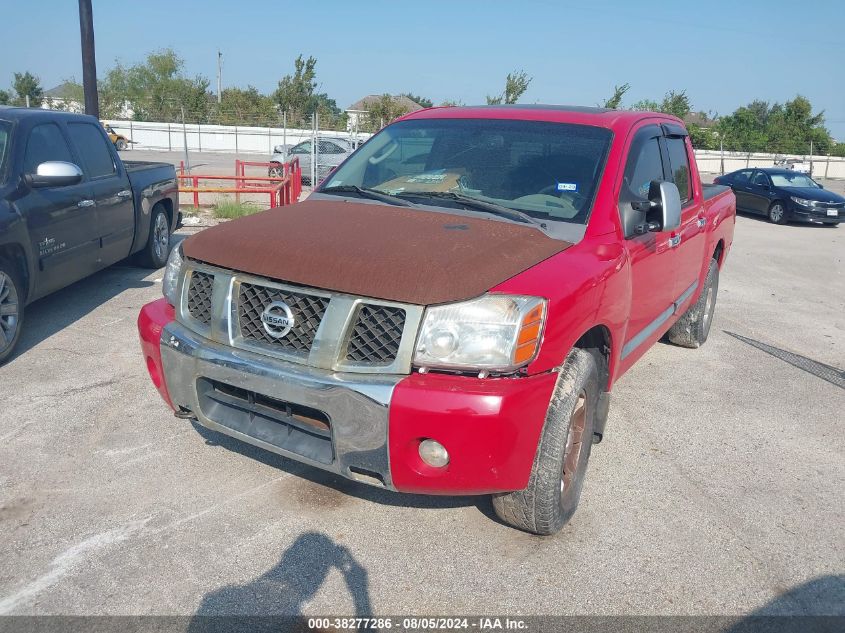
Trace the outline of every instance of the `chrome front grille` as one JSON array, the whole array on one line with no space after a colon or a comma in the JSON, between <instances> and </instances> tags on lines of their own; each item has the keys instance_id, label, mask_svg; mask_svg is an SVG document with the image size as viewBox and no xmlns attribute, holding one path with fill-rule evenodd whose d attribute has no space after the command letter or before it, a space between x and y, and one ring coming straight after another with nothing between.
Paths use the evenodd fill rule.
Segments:
<instances>
[{"instance_id":1,"label":"chrome front grille","mask_svg":"<svg viewBox=\"0 0 845 633\"><path fill-rule=\"evenodd\" d=\"M218 343L321 369L339 372L406 374L410 372L415 339L422 319L423 307L291 285L188 260L180 288L181 299L176 318L185 326ZM282 324L276 319L284 317Z\"/></svg>"},{"instance_id":2,"label":"chrome front grille","mask_svg":"<svg viewBox=\"0 0 845 633\"><path fill-rule=\"evenodd\" d=\"M206 326L210 324L211 320L213 280L213 275L206 273L195 271L191 276L187 296L187 308L190 315L199 322Z\"/></svg>"},{"instance_id":3,"label":"chrome front grille","mask_svg":"<svg viewBox=\"0 0 845 633\"><path fill-rule=\"evenodd\" d=\"M379 365L392 363L396 358L404 329L405 319L405 309L384 306L362 305L358 310L357 317L349 339L347 350L347 360L359 363L367 363Z\"/></svg>"},{"instance_id":4,"label":"chrome front grille","mask_svg":"<svg viewBox=\"0 0 845 633\"><path fill-rule=\"evenodd\" d=\"M286 292L278 288L248 283L241 283L238 298L238 320L241 336L267 345L276 346L285 351L308 356L329 302L328 297ZM273 302L281 302L287 305L293 314L294 324L289 333L282 337L277 338L270 335L265 328L261 318L265 308Z\"/></svg>"}]
</instances>

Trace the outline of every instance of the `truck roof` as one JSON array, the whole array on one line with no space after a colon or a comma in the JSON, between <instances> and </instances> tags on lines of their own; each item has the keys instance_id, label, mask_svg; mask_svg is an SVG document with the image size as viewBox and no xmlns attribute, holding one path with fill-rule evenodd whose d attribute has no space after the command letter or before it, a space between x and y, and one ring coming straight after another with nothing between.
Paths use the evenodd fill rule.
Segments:
<instances>
[{"instance_id":1,"label":"truck roof","mask_svg":"<svg viewBox=\"0 0 845 633\"><path fill-rule=\"evenodd\" d=\"M47 120L56 120L57 118L78 119L87 119L96 121L95 118L85 114L66 112L55 110L34 107L30 108L15 106L0 106L0 119L10 121L42 119Z\"/></svg>"},{"instance_id":2,"label":"truck roof","mask_svg":"<svg viewBox=\"0 0 845 633\"><path fill-rule=\"evenodd\" d=\"M419 110L400 117L399 120L470 118L525 120L579 124L618 130L629 127L639 120L657 118L683 125L681 120L669 114L644 111L617 110L597 107L535 104L516 104L510 105L475 106L441 106Z\"/></svg>"}]
</instances>

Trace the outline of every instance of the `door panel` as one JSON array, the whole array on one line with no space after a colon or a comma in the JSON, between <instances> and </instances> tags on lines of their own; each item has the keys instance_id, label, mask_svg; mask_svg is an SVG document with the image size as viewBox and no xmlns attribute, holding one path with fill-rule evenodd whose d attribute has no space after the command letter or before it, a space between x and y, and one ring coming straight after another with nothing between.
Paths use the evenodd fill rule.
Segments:
<instances>
[{"instance_id":1,"label":"door panel","mask_svg":"<svg viewBox=\"0 0 845 633\"><path fill-rule=\"evenodd\" d=\"M135 212L130 183L128 178L119 162L115 160L110 142L101 129L93 123L68 123L69 136L84 164L85 173L89 175L91 188L96 205L96 230L100 243L100 250L97 262L98 267L103 267L119 261L129 255L134 235L135 225Z\"/></svg>"},{"instance_id":2,"label":"door panel","mask_svg":"<svg viewBox=\"0 0 845 633\"><path fill-rule=\"evenodd\" d=\"M752 177L747 196L747 203L750 209L757 213L764 214L768 212L770 192L771 190L762 185L770 185L768 177L763 172L755 171Z\"/></svg>"},{"instance_id":3,"label":"door panel","mask_svg":"<svg viewBox=\"0 0 845 633\"><path fill-rule=\"evenodd\" d=\"M733 181L732 186L735 194L737 207L747 211L752 210L749 198L750 178L753 170L744 170L737 173Z\"/></svg>"},{"instance_id":4,"label":"door panel","mask_svg":"<svg viewBox=\"0 0 845 633\"><path fill-rule=\"evenodd\" d=\"M698 283L705 255L706 237L705 232L706 228L705 209L701 201L695 199L690 180L690 156L694 156L687 137L667 137L665 140L672 178L679 190L683 204L682 210L681 225L672 235L676 243L675 249L675 273L673 301L677 301Z\"/></svg>"},{"instance_id":5,"label":"door panel","mask_svg":"<svg viewBox=\"0 0 845 633\"><path fill-rule=\"evenodd\" d=\"M674 270L675 254L670 242L671 231L657 231L628 237L626 244L631 270L631 305L628 325L622 352L623 369L639 357L648 346L648 342L655 340L672 313L675 274ZM630 151L620 192L620 210L634 201L641 201L649 196L650 182L664 180L667 172L666 157L660 146L660 127L647 125L636 132Z\"/></svg>"},{"instance_id":6,"label":"door panel","mask_svg":"<svg viewBox=\"0 0 845 633\"><path fill-rule=\"evenodd\" d=\"M84 181L76 185L30 189L15 205L26 221L32 242L33 252L37 255L39 271L36 277L35 297L40 297L91 274L96 260L99 242L96 232L96 210L90 185ZM50 161L79 162L72 153L66 139L59 126L53 123L35 125L29 134L24 157L23 174L34 173L40 163Z\"/></svg>"}]
</instances>

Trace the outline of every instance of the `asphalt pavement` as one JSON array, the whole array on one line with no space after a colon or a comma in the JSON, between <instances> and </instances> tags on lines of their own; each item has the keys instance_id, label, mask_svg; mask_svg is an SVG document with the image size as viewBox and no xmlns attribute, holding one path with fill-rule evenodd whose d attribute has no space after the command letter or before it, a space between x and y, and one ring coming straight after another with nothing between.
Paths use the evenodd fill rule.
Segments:
<instances>
[{"instance_id":1,"label":"asphalt pavement","mask_svg":"<svg viewBox=\"0 0 845 633\"><path fill-rule=\"evenodd\" d=\"M559 535L540 539L498 523L486 498L405 496L336 478L174 418L151 385L140 353L135 323L141 305L161 296L161 272L116 266L29 306L19 352L0 372L0 614L459 614L664 614L845 613L845 263L845 227L779 226L742 216L722 276L711 339L698 351L658 343L615 387L605 442L594 448L579 511Z\"/></svg>"}]
</instances>

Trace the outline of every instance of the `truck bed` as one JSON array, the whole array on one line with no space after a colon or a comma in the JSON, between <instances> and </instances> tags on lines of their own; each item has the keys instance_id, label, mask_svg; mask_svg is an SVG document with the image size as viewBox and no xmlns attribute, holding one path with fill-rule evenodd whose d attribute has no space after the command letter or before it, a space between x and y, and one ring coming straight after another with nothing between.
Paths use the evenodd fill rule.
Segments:
<instances>
[{"instance_id":1,"label":"truck bed","mask_svg":"<svg viewBox=\"0 0 845 633\"><path fill-rule=\"evenodd\" d=\"M126 169L127 173L136 173L142 171L164 167L169 168L173 168L172 163L161 162L139 161L122 161Z\"/></svg>"}]
</instances>

